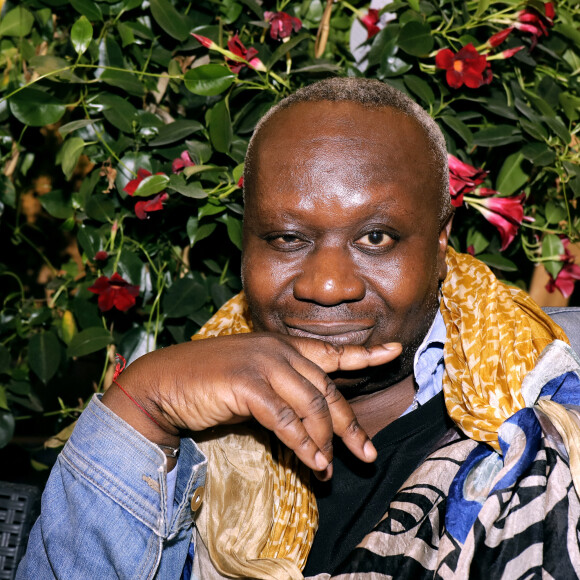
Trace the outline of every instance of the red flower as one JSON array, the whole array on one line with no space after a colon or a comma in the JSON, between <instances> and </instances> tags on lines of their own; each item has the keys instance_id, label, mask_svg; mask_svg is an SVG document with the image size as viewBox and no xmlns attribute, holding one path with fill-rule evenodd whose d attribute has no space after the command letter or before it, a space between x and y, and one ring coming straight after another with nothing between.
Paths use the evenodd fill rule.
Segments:
<instances>
[{"instance_id":1,"label":"red flower","mask_svg":"<svg viewBox=\"0 0 580 580\"><path fill-rule=\"evenodd\" d=\"M367 39L369 39L376 35L380 30L380 29L377 25L380 19L379 12L377 9L369 9L367 14L360 19L361 23L366 27L367 31Z\"/></svg>"},{"instance_id":2,"label":"red flower","mask_svg":"<svg viewBox=\"0 0 580 580\"><path fill-rule=\"evenodd\" d=\"M217 46L210 38L192 33L191 33L194 38L200 42L203 46L209 49L213 49Z\"/></svg>"},{"instance_id":3,"label":"red flower","mask_svg":"<svg viewBox=\"0 0 580 580\"><path fill-rule=\"evenodd\" d=\"M456 207L461 207L463 203L463 195L472 191L483 182L488 173L482 169L478 169L463 162L452 155L448 154L449 172L451 203Z\"/></svg>"},{"instance_id":4,"label":"red flower","mask_svg":"<svg viewBox=\"0 0 580 580\"><path fill-rule=\"evenodd\" d=\"M278 39L282 40L290 37L292 31L297 32L301 29L302 23L299 19L284 12L277 12L265 11L264 15L266 22L271 22L270 33L271 39Z\"/></svg>"},{"instance_id":5,"label":"red flower","mask_svg":"<svg viewBox=\"0 0 580 580\"><path fill-rule=\"evenodd\" d=\"M244 186L244 176L242 175L239 179L237 183L237 185L239 188L243 188Z\"/></svg>"},{"instance_id":6,"label":"red flower","mask_svg":"<svg viewBox=\"0 0 580 580\"><path fill-rule=\"evenodd\" d=\"M95 255L93 260L96 261L103 261L107 260L108 257L108 253L105 251L100 250L102 251L97 251Z\"/></svg>"},{"instance_id":7,"label":"red flower","mask_svg":"<svg viewBox=\"0 0 580 580\"><path fill-rule=\"evenodd\" d=\"M565 254L560 257L565 263L555 279L550 274L550 278L545 288L552 294L557 288L565 298L569 298L573 293L576 280L580 280L580 267L574 263L574 257L567 248L570 242L568 239L565 239L561 241L563 242Z\"/></svg>"},{"instance_id":8,"label":"red flower","mask_svg":"<svg viewBox=\"0 0 580 580\"><path fill-rule=\"evenodd\" d=\"M100 310L104 312L109 310L114 307L124 312L135 305L135 299L139 292L139 286L135 286L130 284L122 278L116 271L110 278L103 276L99 277L95 282L88 290L98 295L98 305Z\"/></svg>"},{"instance_id":9,"label":"red flower","mask_svg":"<svg viewBox=\"0 0 580 580\"><path fill-rule=\"evenodd\" d=\"M174 174L180 173L185 167L194 166L195 164L189 155L188 151L184 150L181 154L179 158L174 159L172 163L172 170Z\"/></svg>"},{"instance_id":10,"label":"red flower","mask_svg":"<svg viewBox=\"0 0 580 580\"><path fill-rule=\"evenodd\" d=\"M524 48L524 46L519 46L514 48L503 50L500 54L502 59L505 59L510 58L518 52Z\"/></svg>"},{"instance_id":11,"label":"red flower","mask_svg":"<svg viewBox=\"0 0 580 580\"><path fill-rule=\"evenodd\" d=\"M166 192L161 192L154 197L150 199L143 201L138 201L135 205L135 213L138 218L142 220L147 219L148 217L147 213L157 211L164 209L162 203L167 200L169 196Z\"/></svg>"},{"instance_id":12,"label":"red flower","mask_svg":"<svg viewBox=\"0 0 580 580\"><path fill-rule=\"evenodd\" d=\"M436 56L436 67L446 70L446 79L449 86L453 88L459 88L464 84L470 88L478 88L484 84L489 84L492 78L491 69L488 63L485 55L480 55L472 44L470 43L460 49L455 55L450 49L441 49Z\"/></svg>"},{"instance_id":13,"label":"red flower","mask_svg":"<svg viewBox=\"0 0 580 580\"><path fill-rule=\"evenodd\" d=\"M500 45L509 35L512 31L514 27L513 26L500 31L489 38L488 43L491 47L496 47Z\"/></svg>"},{"instance_id":14,"label":"red flower","mask_svg":"<svg viewBox=\"0 0 580 580\"><path fill-rule=\"evenodd\" d=\"M132 197L140 184L145 178L149 177L153 174L147 170L143 169L138 169L137 174L137 178L130 180L127 184L123 189L123 190ZM157 172L156 175L165 175L161 172Z\"/></svg>"},{"instance_id":15,"label":"red flower","mask_svg":"<svg viewBox=\"0 0 580 580\"><path fill-rule=\"evenodd\" d=\"M548 36L549 28L553 26L554 22L555 14L553 3L549 2L544 4L544 14L541 14L536 8L529 7L519 13L518 18L518 22L514 24L517 29L532 34L532 49L537 44L538 40L541 36Z\"/></svg>"},{"instance_id":16,"label":"red flower","mask_svg":"<svg viewBox=\"0 0 580 580\"><path fill-rule=\"evenodd\" d=\"M247 61L248 64L230 59L226 58L226 61L231 71L237 74L241 71L243 67L248 66L253 69L262 71L266 71L266 68L260 59L255 56L259 53L254 47L246 48L239 38L238 34L235 34L228 42L228 48L231 52Z\"/></svg>"},{"instance_id":17,"label":"red flower","mask_svg":"<svg viewBox=\"0 0 580 580\"><path fill-rule=\"evenodd\" d=\"M467 201L479 211L481 212L484 217L498 229L502 243L500 250L504 251L514 239L521 224L524 218L523 203L525 197L525 193L510 197L488 197L493 196L499 192L486 188L480 188L475 192L482 197L478 199L471 197Z\"/></svg>"}]
</instances>

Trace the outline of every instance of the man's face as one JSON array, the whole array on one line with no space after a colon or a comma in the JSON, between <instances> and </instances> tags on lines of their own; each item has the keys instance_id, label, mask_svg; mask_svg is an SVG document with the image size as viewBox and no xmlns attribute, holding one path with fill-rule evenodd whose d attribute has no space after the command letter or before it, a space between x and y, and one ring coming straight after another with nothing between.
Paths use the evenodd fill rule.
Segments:
<instances>
[{"instance_id":1,"label":"man's face","mask_svg":"<svg viewBox=\"0 0 580 580\"><path fill-rule=\"evenodd\" d=\"M403 344L403 354L399 360L377 369L332 375L347 398L372 392L397 382L412 373L413 355L431 325L438 303L438 285L446 273L444 257L449 228L439 228L438 173L423 131L415 121L390 108L371 110L351 102L299 103L275 115L262 130L256 153L255 171L246 182L246 197L242 275L255 329L317 339L339 344L372 345L395 341Z\"/></svg>"}]
</instances>

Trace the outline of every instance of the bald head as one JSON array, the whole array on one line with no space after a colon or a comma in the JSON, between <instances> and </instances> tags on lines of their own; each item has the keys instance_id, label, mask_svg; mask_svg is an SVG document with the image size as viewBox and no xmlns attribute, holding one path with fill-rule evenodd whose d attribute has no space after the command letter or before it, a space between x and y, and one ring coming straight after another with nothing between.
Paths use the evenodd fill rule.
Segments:
<instances>
[{"instance_id":1,"label":"bald head","mask_svg":"<svg viewBox=\"0 0 580 580\"><path fill-rule=\"evenodd\" d=\"M437 125L425 110L403 93L384 83L376 80L357 78L330 78L305 87L290 95L268 111L258 124L250 141L245 163L244 182L245 180L244 196L251 195L259 167L259 156L258 151L264 142L268 141L268 148L276 139L276 118L286 110L309 103L318 103L325 102L334 103L345 102L357 105L363 110L393 109L396 114L387 116L394 118L400 115L407 117L421 132L429 152L428 159L413 160L409 159L408 165L425 168L429 171L437 196L434 209L442 226L453 210L450 202L447 154L444 138ZM404 139L404 135L397 136L392 132L387 131L388 138L397 138ZM401 124L396 122L393 126L393 131L397 131ZM381 138L385 138L385 132L380 130ZM330 114L332 106L326 109ZM344 119L346 126L349 119ZM380 163L381 159L377 158L376 162ZM374 137L368 133L368 138Z\"/></svg>"}]
</instances>

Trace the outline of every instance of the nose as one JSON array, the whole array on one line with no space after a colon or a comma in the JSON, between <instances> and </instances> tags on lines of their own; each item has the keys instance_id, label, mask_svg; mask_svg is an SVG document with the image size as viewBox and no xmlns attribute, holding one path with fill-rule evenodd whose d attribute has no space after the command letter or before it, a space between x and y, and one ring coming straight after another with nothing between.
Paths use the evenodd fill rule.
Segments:
<instances>
[{"instance_id":1,"label":"nose","mask_svg":"<svg viewBox=\"0 0 580 580\"><path fill-rule=\"evenodd\" d=\"M308 301L327 306L333 306L345 302L350 302L362 300L366 292L365 283L360 274L347 249L333 247L331 248L318 248L310 253L303 263L303 270L295 279L293 289L294 297L298 300Z\"/></svg>"}]
</instances>

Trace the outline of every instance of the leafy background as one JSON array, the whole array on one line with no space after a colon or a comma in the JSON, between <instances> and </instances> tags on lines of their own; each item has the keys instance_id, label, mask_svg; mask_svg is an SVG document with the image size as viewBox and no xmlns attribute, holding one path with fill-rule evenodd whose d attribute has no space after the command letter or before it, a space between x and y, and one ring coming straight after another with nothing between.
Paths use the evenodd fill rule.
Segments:
<instances>
[{"instance_id":1,"label":"leafy background","mask_svg":"<svg viewBox=\"0 0 580 580\"><path fill-rule=\"evenodd\" d=\"M130 360L152 349L188 339L223 302L239 291L243 158L253 127L267 109L296 88L333 74L377 78L408 93L429 111L442 128L451 154L479 174L461 191L452 243L460 250L474 253L512 283L527 287L535 263L543 263L550 274L551 288L570 294L580 270L573 262L568 244L578 242L580 181L578 142L580 46L579 7L573 0L556 3L554 16L541 0L507 1L396 0L381 10L369 9L369 2L218 0L27 0L4 3L0 25L0 248L0 447L15 435L43 437L67 429L92 393L110 384L116 351ZM479 86L450 86L445 70L436 65L437 54L447 48L454 55L470 43L488 66ZM488 39L511 28L500 46ZM37 454L33 464L39 469L50 461ZM110 280L116 272L123 282Z\"/></svg>"}]
</instances>

